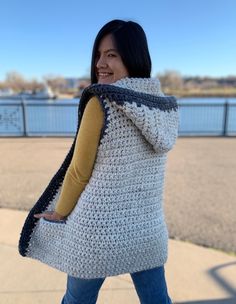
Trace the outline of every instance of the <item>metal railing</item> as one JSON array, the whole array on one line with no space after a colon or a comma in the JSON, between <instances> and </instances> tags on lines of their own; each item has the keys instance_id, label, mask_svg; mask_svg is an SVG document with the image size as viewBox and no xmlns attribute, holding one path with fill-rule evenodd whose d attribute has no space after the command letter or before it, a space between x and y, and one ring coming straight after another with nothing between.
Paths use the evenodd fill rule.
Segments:
<instances>
[{"instance_id":1,"label":"metal railing","mask_svg":"<svg viewBox=\"0 0 236 304\"><path fill-rule=\"evenodd\" d=\"M0 136L74 136L77 125L77 116L78 104L70 103L39 103L35 102L29 103L21 102L16 103L0 103Z\"/></svg>"},{"instance_id":2,"label":"metal railing","mask_svg":"<svg viewBox=\"0 0 236 304\"><path fill-rule=\"evenodd\" d=\"M236 136L236 103L229 103L227 100L223 103L184 103L179 104L180 115L179 136Z\"/></svg>"},{"instance_id":3,"label":"metal railing","mask_svg":"<svg viewBox=\"0 0 236 304\"><path fill-rule=\"evenodd\" d=\"M65 102L43 103L36 102L26 103L22 101L11 103L0 103L0 136L74 136L77 125L77 119L78 103ZM226 101L225 103L180 103L179 106L180 117L179 136L236 136L236 104L230 103Z\"/></svg>"}]
</instances>

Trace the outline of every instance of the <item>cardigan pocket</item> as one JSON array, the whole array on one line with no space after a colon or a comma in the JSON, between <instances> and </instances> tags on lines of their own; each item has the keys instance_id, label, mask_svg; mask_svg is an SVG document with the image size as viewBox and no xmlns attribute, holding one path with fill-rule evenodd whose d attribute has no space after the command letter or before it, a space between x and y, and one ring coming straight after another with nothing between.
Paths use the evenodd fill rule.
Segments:
<instances>
[{"instance_id":1,"label":"cardigan pocket","mask_svg":"<svg viewBox=\"0 0 236 304\"><path fill-rule=\"evenodd\" d=\"M60 242L64 235L66 225L66 221L52 221L41 218L39 221L38 226L36 231L37 237L38 237L40 242L42 241L45 245L45 247L50 238L51 239L55 240L56 242L58 241Z\"/></svg>"},{"instance_id":2,"label":"cardigan pocket","mask_svg":"<svg viewBox=\"0 0 236 304\"><path fill-rule=\"evenodd\" d=\"M43 218L43 222L44 221L51 223L62 224L66 224L66 220L60 220L58 221L54 220L50 220Z\"/></svg>"},{"instance_id":3,"label":"cardigan pocket","mask_svg":"<svg viewBox=\"0 0 236 304\"><path fill-rule=\"evenodd\" d=\"M44 218L40 218L35 229L31 238L31 243L30 241L28 252L28 256L39 260L47 264L52 265L57 268L56 266L62 254L62 249L64 245L66 238L66 221L62 222L53 221L45 220Z\"/></svg>"}]
</instances>

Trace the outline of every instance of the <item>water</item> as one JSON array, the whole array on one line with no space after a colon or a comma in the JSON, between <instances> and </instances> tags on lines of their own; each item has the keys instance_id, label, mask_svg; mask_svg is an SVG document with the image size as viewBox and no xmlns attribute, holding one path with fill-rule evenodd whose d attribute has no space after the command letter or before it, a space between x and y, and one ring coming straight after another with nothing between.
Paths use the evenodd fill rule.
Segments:
<instances>
[{"instance_id":1,"label":"water","mask_svg":"<svg viewBox=\"0 0 236 304\"><path fill-rule=\"evenodd\" d=\"M21 136L25 135L32 136L74 136L77 126L77 115L79 99L62 99L60 100L26 100L23 108L21 100L0 100L0 136ZM226 100L225 98L183 98L178 100L180 107L180 116L179 135L222 135L225 124L225 108L224 104ZM236 98L226 98L229 104L227 120L227 135L236 135ZM24 119L25 112L25 121Z\"/></svg>"}]
</instances>

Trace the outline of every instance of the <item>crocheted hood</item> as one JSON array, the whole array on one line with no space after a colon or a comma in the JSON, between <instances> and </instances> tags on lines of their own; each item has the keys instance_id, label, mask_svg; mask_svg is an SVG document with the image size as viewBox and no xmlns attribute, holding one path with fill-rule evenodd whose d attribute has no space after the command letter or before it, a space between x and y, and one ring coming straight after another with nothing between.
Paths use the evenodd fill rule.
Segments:
<instances>
[{"instance_id":1,"label":"crocheted hood","mask_svg":"<svg viewBox=\"0 0 236 304\"><path fill-rule=\"evenodd\" d=\"M110 85L101 85L97 84L90 86L84 94L96 95L101 99L107 98L126 114L140 131L145 138L152 146L156 152L166 152L172 148L178 135L178 107L176 99L174 96L166 96L161 92L159 79L154 78L124 78Z\"/></svg>"}]
</instances>

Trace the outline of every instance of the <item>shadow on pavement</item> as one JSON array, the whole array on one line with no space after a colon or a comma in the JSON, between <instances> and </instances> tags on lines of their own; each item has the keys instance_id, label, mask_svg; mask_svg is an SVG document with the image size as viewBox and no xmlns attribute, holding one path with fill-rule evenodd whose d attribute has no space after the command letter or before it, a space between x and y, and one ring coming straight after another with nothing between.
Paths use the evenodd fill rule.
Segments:
<instances>
[{"instance_id":1,"label":"shadow on pavement","mask_svg":"<svg viewBox=\"0 0 236 304\"><path fill-rule=\"evenodd\" d=\"M222 268L230 267L234 265L235 267L236 265L236 261L234 262L232 262L220 265L210 269L208 272L208 275L212 277L212 279L226 291L227 291L229 295L235 298L235 300L234 304L236 304L236 287L231 285L223 278L221 276L219 272Z\"/></svg>"},{"instance_id":2,"label":"shadow on pavement","mask_svg":"<svg viewBox=\"0 0 236 304\"><path fill-rule=\"evenodd\" d=\"M221 299L205 300L183 302L179 302L175 304L236 304L236 297L232 298Z\"/></svg>"},{"instance_id":3,"label":"shadow on pavement","mask_svg":"<svg viewBox=\"0 0 236 304\"><path fill-rule=\"evenodd\" d=\"M207 272L210 277L222 288L229 294L230 298L221 299L203 300L194 301L182 302L177 303L179 304L236 304L236 288L233 286L223 278L221 276L219 272L221 269L232 266L236 266L236 261L220 265L212 268Z\"/></svg>"}]
</instances>

